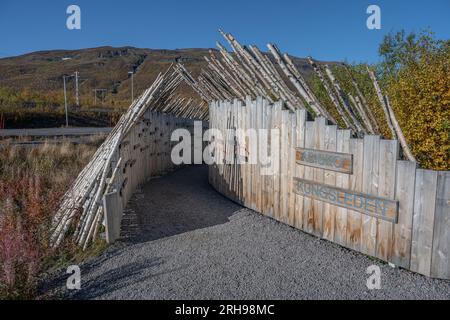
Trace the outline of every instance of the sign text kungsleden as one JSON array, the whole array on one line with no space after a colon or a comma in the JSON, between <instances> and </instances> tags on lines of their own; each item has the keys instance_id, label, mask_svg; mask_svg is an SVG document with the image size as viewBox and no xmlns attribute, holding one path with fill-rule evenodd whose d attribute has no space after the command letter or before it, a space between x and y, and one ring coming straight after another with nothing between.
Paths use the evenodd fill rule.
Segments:
<instances>
[{"instance_id":1,"label":"sign text kungsleden","mask_svg":"<svg viewBox=\"0 0 450 320\"><path fill-rule=\"evenodd\" d=\"M398 216L398 201L396 201L385 198L375 196L322 184L307 180L298 178L294 178L294 192L300 195L322 201L345 208L353 210L385 220L396 223Z\"/></svg>"}]
</instances>

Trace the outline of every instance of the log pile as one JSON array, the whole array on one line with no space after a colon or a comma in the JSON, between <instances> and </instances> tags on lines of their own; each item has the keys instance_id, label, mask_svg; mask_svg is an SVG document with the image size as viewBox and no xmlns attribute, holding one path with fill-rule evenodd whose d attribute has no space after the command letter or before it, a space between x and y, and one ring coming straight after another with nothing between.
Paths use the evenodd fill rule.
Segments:
<instances>
[{"instance_id":1,"label":"log pile","mask_svg":"<svg viewBox=\"0 0 450 320\"><path fill-rule=\"evenodd\" d=\"M218 30L234 52L229 52L220 42L216 43L220 57L210 50L210 57L204 57L207 63L207 67L201 71L200 75L196 81L183 66L178 65L177 69L183 77L207 103L218 100L231 100L235 98L245 101L247 97L254 99L258 96L263 96L270 102L283 101L286 107L292 111L307 109L314 116L322 116L332 123L344 123L344 128L348 128L356 135L361 137L367 134L380 134L380 129L372 111L347 65L343 65L349 76L354 89L354 95L344 91L329 65L321 65L308 56L308 61L323 86L339 117L337 120L332 114L319 100L291 59L288 54L282 54L275 44L267 44L272 60L268 54L261 52L256 45L244 46L232 35ZM386 116L386 120L394 138L398 137L407 158L412 161L414 159L406 143L393 111L389 106L387 98L383 96L373 73L368 70Z\"/></svg>"}]
</instances>

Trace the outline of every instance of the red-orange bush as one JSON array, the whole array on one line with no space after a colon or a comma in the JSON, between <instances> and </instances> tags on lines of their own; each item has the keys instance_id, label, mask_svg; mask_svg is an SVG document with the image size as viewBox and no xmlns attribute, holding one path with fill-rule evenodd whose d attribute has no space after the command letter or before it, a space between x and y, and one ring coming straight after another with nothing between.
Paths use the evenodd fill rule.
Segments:
<instances>
[{"instance_id":1,"label":"red-orange bush","mask_svg":"<svg viewBox=\"0 0 450 320\"><path fill-rule=\"evenodd\" d=\"M34 297L39 275L44 266L43 262L55 254L48 246L49 229L52 216L57 209L59 200L67 188L95 151L96 145L45 145L34 148L21 148L9 145L4 146L0 153L0 298L13 299L25 299Z\"/></svg>"}]
</instances>

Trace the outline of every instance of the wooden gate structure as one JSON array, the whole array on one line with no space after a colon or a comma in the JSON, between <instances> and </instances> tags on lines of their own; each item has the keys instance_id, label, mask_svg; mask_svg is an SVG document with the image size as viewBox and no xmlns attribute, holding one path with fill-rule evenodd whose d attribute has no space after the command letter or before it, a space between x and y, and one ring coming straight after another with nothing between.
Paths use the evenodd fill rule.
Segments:
<instances>
[{"instance_id":1,"label":"wooden gate structure","mask_svg":"<svg viewBox=\"0 0 450 320\"><path fill-rule=\"evenodd\" d=\"M170 138L174 129L183 128L192 133L195 120L205 120L208 115L208 108L199 104L178 99L173 93L183 81L182 75L170 66L165 74L160 74L155 81L139 98L134 101L128 110L121 118L103 143L66 193L62 199L60 207L53 220L53 226L50 240L54 247L60 245L64 239L70 236L73 241L85 249L96 239L103 224L106 228L106 240L111 243L118 238L119 234L123 208L137 187L150 178L165 173L175 167L171 160L172 143Z\"/></svg>"},{"instance_id":2,"label":"wooden gate structure","mask_svg":"<svg viewBox=\"0 0 450 320\"><path fill-rule=\"evenodd\" d=\"M218 43L221 60L211 51L205 67L196 80L182 64L176 64L158 78L130 107L61 200L61 205L53 220L51 243L58 247L67 237L85 249L97 238L104 224L107 242L112 242L119 237L123 208L137 187L151 177L162 174L175 168L170 157L173 144L169 138L173 129L184 128L192 133L194 120L202 120L203 124L224 133L223 139L214 139L215 157L227 161L209 165L209 182L217 191L246 207L308 233L427 276L450 279L450 173L418 169L388 100L383 96L373 73L369 71L391 135L399 140L385 140L380 137L379 125L357 84L353 80L356 96L343 91L328 65L321 66L309 59L312 68L321 81L345 128L338 128L336 120L320 102L288 54L282 55L275 45L268 44L273 60L254 46L244 47L231 35L221 32L234 51L234 56ZM247 159L259 158L261 148L268 151L277 165L271 174L262 173L267 163L246 164ZM266 130L264 139L254 143L244 134L247 129L275 129L276 135ZM183 81L198 94L199 100L184 97L175 92ZM400 145L408 161L399 159Z\"/></svg>"},{"instance_id":3,"label":"wooden gate structure","mask_svg":"<svg viewBox=\"0 0 450 320\"><path fill-rule=\"evenodd\" d=\"M398 140L385 140L375 135L366 135L362 138L352 138L349 130L338 129L336 125L329 125L323 116L308 122L306 110L291 111L284 109L282 102L271 104L260 96L256 100L247 99L245 104L238 100L214 102L210 104L210 127L224 132L224 139L215 142L215 152L223 157L216 165L210 166L210 183L221 193L244 206L296 228L346 247L431 277L450 279L450 172L427 170L416 168L416 162L398 160L399 149ZM278 142L270 139L268 130L262 142L270 153L274 151L276 142L280 145L279 152L272 161L279 161L279 169L272 175L261 175L261 169L268 165L239 163L238 159L250 159L262 144L260 139L257 147L249 142L248 136L234 138L230 131L253 129L280 129Z\"/></svg>"}]
</instances>

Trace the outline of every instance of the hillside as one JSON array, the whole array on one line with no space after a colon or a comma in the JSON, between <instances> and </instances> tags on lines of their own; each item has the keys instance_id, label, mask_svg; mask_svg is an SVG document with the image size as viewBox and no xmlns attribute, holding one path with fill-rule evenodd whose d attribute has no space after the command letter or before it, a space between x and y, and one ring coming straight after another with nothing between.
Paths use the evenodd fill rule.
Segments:
<instances>
[{"instance_id":1,"label":"hillside","mask_svg":"<svg viewBox=\"0 0 450 320\"><path fill-rule=\"evenodd\" d=\"M209 49L201 48L168 50L127 47L100 47L76 50L56 50L35 52L19 56L0 59L0 118L6 119L6 128L37 127L51 127L65 125L64 106L63 75L73 75L75 71L79 71L79 91L81 108L75 107L75 84L74 77L67 78L67 95L71 125L82 126L110 125L118 119L118 115L129 106L131 99L131 76L127 73L134 69L134 91L136 97L153 82L159 73L166 71L170 64L177 61L182 62L193 76L197 77L206 63L203 57L209 55ZM294 62L307 79L311 78L313 71L306 59L293 57ZM198 98L197 94L187 85L182 85L179 90L183 95ZM99 92L94 97L94 89L102 89L105 93Z\"/></svg>"},{"instance_id":2,"label":"hillside","mask_svg":"<svg viewBox=\"0 0 450 320\"><path fill-rule=\"evenodd\" d=\"M177 60L182 62L195 77L206 64L202 56L208 55L208 49L179 49L175 50L145 49L130 47L99 47L95 48L76 50L58 50L34 52L20 56L0 59L0 88L9 88L15 91L29 91L44 94L54 93L57 97L62 94L63 84L62 78L64 74L70 75L77 71L80 75L80 93L83 104L93 104L93 88L107 89L107 106L114 106L129 102L131 81L128 71L135 70L135 92L139 93L153 82L159 72L165 71L169 65ZM312 70L305 59L293 58L301 72L308 76ZM68 83L68 91L74 91L74 78L69 78Z\"/></svg>"}]
</instances>

